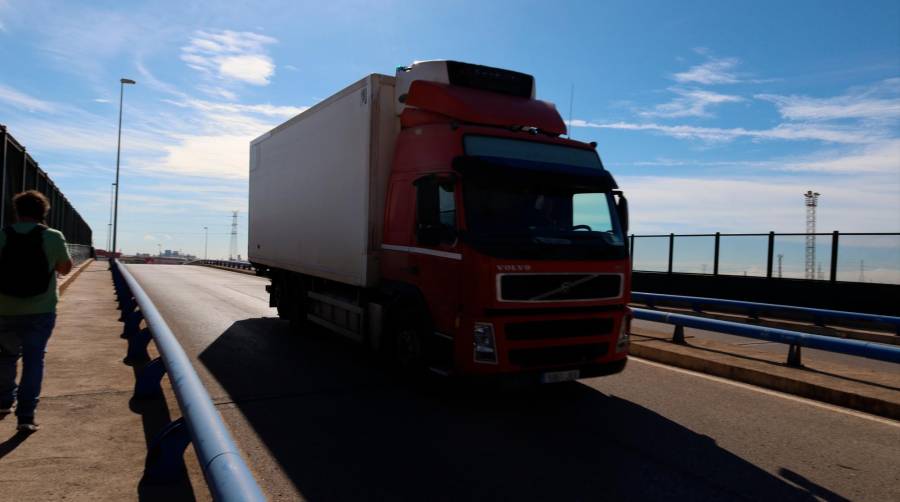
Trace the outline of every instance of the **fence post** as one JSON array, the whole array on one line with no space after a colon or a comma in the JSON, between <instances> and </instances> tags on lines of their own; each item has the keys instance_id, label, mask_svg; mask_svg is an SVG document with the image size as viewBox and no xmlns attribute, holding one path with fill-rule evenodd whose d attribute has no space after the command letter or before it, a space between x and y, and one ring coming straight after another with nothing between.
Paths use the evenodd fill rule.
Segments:
<instances>
[{"instance_id":1,"label":"fence post","mask_svg":"<svg viewBox=\"0 0 900 502\"><path fill-rule=\"evenodd\" d=\"M766 278L772 278L773 272L774 245L774 231L770 231L768 238L768 246L767 265L767 269Z\"/></svg>"},{"instance_id":2,"label":"fence post","mask_svg":"<svg viewBox=\"0 0 900 502\"><path fill-rule=\"evenodd\" d=\"M713 276L718 275L719 269L720 240L720 232L715 232L714 249L714 255L713 272Z\"/></svg>"},{"instance_id":3,"label":"fence post","mask_svg":"<svg viewBox=\"0 0 900 502\"><path fill-rule=\"evenodd\" d=\"M635 234L631 234L629 242L629 256L632 262L633 267L634 250Z\"/></svg>"},{"instance_id":4,"label":"fence post","mask_svg":"<svg viewBox=\"0 0 900 502\"><path fill-rule=\"evenodd\" d=\"M833 231L832 238L831 262L830 271L830 282L835 282L836 280L838 259L839 237L839 231Z\"/></svg>"},{"instance_id":5,"label":"fence post","mask_svg":"<svg viewBox=\"0 0 900 502\"><path fill-rule=\"evenodd\" d=\"M674 233L670 233L669 238L668 262L668 272L670 275L673 271L673 262L674 240Z\"/></svg>"}]
</instances>

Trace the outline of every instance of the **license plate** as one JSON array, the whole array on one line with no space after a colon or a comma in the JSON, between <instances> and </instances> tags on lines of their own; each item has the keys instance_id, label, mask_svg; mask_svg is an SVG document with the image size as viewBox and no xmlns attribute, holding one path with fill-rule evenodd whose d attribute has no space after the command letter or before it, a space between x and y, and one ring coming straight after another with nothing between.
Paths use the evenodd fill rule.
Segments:
<instances>
[{"instance_id":1,"label":"license plate","mask_svg":"<svg viewBox=\"0 0 900 502\"><path fill-rule=\"evenodd\" d=\"M560 371L550 372L546 372L541 375L541 383L555 383L571 381L578 379L580 376L580 370L574 370Z\"/></svg>"}]
</instances>

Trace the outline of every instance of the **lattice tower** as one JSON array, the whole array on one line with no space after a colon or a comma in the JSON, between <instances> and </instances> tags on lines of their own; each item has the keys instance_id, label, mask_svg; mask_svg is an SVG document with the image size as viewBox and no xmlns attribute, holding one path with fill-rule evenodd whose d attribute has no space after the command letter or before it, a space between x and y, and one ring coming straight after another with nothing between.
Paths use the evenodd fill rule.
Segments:
<instances>
[{"instance_id":1,"label":"lattice tower","mask_svg":"<svg viewBox=\"0 0 900 502\"><path fill-rule=\"evenodd\" d=\"M232 216L230 244L229 255L229 260L235 260L237 256L237 250L238 246L237 241L238 217L238 211L233 211Z\"/></svg>"},{"instance_id":2,"label":"lattice tower","mask_svg":"<svg viewBox=\"0 0 900 502\"><path fill-rule=\"evenodd\" d=\"M816 259L815 261L816 248L815 244L816 238L816 210L820 193L809 191L804 194L806 210L806 225L805 260L805 279L816 279Z\"/></svg>"}]
</instances>

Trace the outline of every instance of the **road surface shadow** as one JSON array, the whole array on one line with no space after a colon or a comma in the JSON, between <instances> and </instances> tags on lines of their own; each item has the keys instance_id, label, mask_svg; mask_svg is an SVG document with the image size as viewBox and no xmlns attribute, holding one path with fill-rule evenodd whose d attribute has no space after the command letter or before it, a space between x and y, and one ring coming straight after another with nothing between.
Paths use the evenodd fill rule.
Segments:
<instances>
[{"instance_id":1,"label":"road surface shadow","mask_svg":"<svg viewBox=\"0 0 900 502\"><path fill-rule=\"evenodd\" d=\"M532 388L514 392L476 392L470 388L424 390L392 379L368 354L329 337L292 335L283 321L268 318L237 321L199 356L201 361L219 381L300 493L309 500L472 500L476 499L587 500L732 499L813 500L812 494L769 473L719 447L711 438L694 432L646 408L577 383Z\"/></svg>"}]
</instances>

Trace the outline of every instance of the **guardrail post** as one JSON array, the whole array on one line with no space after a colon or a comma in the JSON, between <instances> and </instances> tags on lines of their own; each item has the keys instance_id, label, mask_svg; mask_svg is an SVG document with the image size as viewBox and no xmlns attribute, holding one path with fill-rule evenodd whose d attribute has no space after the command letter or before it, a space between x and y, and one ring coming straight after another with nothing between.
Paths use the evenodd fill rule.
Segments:
<instances>
[{"instance_id":1,"label":"guardrail post","mask_svg":"<svg viewBox=\"0 0 900 502\"><path fill-rule=\"evenodd\" d=\"M140 330L135 334L127 338L128 344L127 355L122 362L127 365L134 365L146 362L150 360L147 348L152 337L149 329L145 328Z\"/></svg>"},{"instance_id":2,"label":"guardrail post","mask_svg":"<svg viewBox=\"0 0 900 502\"><path fill-rule=\"evenodd\" d=\"M674 241L674 233L670 233L669 238L668 261L668 272L670 275L673 271L673 263Z\"/></svg>"},{"instance_id":3,"label":"guardrail post","mask_svg":"<svg viewBox=\"0 0 900 502\"><path fill-rule=\"evenodd\" d=\"M128 314L124 322L123 333L119 336L123 339L129 339L140 332L140 324L143 319L143 316L139 309Z\"/></svg>"},{"instance_id":4,"label":"guardrail post","mask_svg":"<svg viewBox=\"0 0 900 502\"><path fill-rule=\"evenodd\" d=\"M126 320L129 314L133 312L137 307L137 305L133 298L130 294L124 293L118 300L119 304L120 316L118 321L122 322Z\"/></svg>"},{"instance_id":5,"label":"guardrail post","mask_svg":"<svg viewBox=\"0 0 900 502\"><path fill-rule=\"evenodd\" d=\"M184 452L191 440L186 423L182 417L169 423L164 429L157 434L151 442L146 460L143 481L152 484L172 483L185 479L187 473L184 461Z\"/></svg>"},{"instance_id":6,"label":"guardrail post","mask_svg":"<svg viewBox=\"0 0 900 502\"><path fill-rule=\"evenodd\" d=\"M798 368L803 367L801 357L801 346L792 343L789 347L787 362L787 366L792 367Z\"/></svg>"},{"instance_id":7,"label":"guardrail post","mask_svg":"<svg viewBox=\"0 0 900 502\"><path fill-rule=\"evenodd\" d=\"M838 261L839 235L839 231L834 231L832 235L831 263L830 266L830 282L835 282L836 280Z\"/></svg>"},{"instance_id":8,"label":"guardrail post","mask_svg":"<svg viewBox=\"0 0 900 502\"><path fill-rule=\"evenodd\" d=\"M716 232L714 242L714 254L713 271L713 275L718 275L719 271L719 265L720 243L720 232Z\"/></svg>"},{"instance_id":9,"label":"guardrail post","mask_svg":"<svg viewBox=\"0 0 900 502\"><path fill-rule=\"evenodd\" d=\"M129 313L125 320L125 325L122 329L122 334L118 336L126 341L141 331L141 323L144 319L144 316L139 309Z\"/></svg>"},{"instance_id":10,"label":"guardrail post","mask_svg":"<svg viewBox=\"0 0 900 502\"><path fill-rule=\"evenodd\" d=\"M672 341L677 344L685 345L686 343L683 326L679 325L675 325L673 335Z\"/></svg>"},{"instance_id":11,"label":"guardrail post","mask_svg":"<svg viewBox=\"0 0 900 502\"><path fill-rule=\"evenodd\" d=\"M163 394L161 385L161 381L166 372L165 366L161 358L157 357L144 366L137 375L132 398L140 400L145 399L154 399L162 397Z\"/></svg>"},{"instance_id":12,"label":"guardrail post","mask_svg":"<svg viewBox=\"0 0 900 502\"><path fill-rule=\"evenodd\" d=\"M775 235L773 231L770 231L768 238L767 264L767 271L766 278L772 278L773 272L774 245L774 239Z\"/></svg>"}]
</instances>

